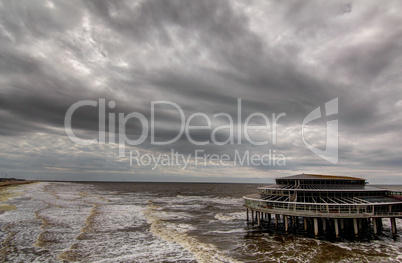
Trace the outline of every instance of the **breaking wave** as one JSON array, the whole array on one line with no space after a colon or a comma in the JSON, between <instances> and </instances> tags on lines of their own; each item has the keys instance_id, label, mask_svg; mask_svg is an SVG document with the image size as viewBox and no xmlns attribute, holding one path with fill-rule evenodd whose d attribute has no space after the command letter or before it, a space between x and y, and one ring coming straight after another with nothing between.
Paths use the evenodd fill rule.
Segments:
<instances>
[{"instance_id":1,"label":"breaking wave","mask_svg":"<svg viewBox=\"0 0 402 263\"><path fill-rule=\"evenodd\" d=\"M144 212L148 221L151 226L150 231L156 236L166 241L175 242L179 244L184 248L189 251L194 255L198 262L240 262L230 257L219 251L217 247L211 244L202 243L193 237L189 236L185 231L181 231L176 228L168 223L162 220L158 215L158 209L161 208L153 204L149 204Z\"/></svg>"}]
</instances>

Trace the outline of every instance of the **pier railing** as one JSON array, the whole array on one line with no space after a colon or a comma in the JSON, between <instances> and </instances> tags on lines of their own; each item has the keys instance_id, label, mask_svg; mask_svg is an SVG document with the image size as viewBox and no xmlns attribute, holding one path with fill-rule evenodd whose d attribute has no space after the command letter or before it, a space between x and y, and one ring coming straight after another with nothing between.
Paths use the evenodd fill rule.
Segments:
<instances>
[{"instance_id":1,"label":"pier railing","mask_svg":"<svg viewBox=\"0 0 402 263\"><path fill-rule=\"evenodd\" d=\"M381 206L377 206L370 204L320 204L281 202L271 202L263 200L258 200L250 198L244 198L245 206L251 209L264 212L290 215L305 216L330 217L382 217L402 217L402 212L396 211L390 211L388 205Z\"/></svg>"}]
</instances>

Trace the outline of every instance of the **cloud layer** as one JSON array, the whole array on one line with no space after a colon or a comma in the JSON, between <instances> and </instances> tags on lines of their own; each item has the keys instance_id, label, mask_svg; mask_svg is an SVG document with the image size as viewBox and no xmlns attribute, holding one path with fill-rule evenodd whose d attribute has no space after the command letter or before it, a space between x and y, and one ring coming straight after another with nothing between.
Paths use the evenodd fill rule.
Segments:
<instances>
[{"instance_id":1,"label":"cloud layer","mask_svg":"<svg viewBox=\"0 0 402 263\"><path fill-rule=\"evenodd\" d=\"M84 180L174 180L243 181L304 172L363 176L375 182L402 182L402 146L400 142L402 117L401 67L402 63L402 20L398 11L402 9L401 1L386 1L379 5L374 1L166 1L29 1L3 1L0 5L0 157L0 173L23 177ZM184 135L174 144L160 146L150 144L150 135L142 145L126 148L154 154L170 153L171 149L183 154L191 154L200 149L209 154L227 154L233 159L235 151L263 154L271 149L286 156L286 167L277 167L260 165L244 167L191 166L186 171L172 165L152 170L148 167L130 166L128 158L119 158L117 145L78 146L69 140L64 130L64 118L69 107L80 100L115 101L116 107L107 113L141 113L150 121L152 101L172 101L182 108L186 117L199 111L213 119L212 127L227 123L227 118L212 116L222 112L233 116L236 137L238 98L242 103L242 125L250 114L260 112L271 118L272 114L287 113L278 121L276 145L272 140L272 132L252 132L254 140L271 140L268 145L258 146L248 143L243 134L243 144L194 146ZM309 112L335 98L339 98L339 163L334 165L316 156L307 149L301 140L301 123ZM155 141L167 141L179 133L181 117L173 108L159 105L155 123ZM76 110L72 120L74 131L80 138L92 139L98 136L98 110L92 106ZM306 137L310 143L322 149L325 145L325 119L314 123ZM137 139L144 127L133 119L127 123L127 134ZM192 138L197 141L211 140L211 130L192 131ZM222 129L215 136L220 141L228 140L229 130ZM193 119L192 125L206 125L201 117ZM252 125L261 125L262 118L253 118Z\"/></svg>"}]
</instances>

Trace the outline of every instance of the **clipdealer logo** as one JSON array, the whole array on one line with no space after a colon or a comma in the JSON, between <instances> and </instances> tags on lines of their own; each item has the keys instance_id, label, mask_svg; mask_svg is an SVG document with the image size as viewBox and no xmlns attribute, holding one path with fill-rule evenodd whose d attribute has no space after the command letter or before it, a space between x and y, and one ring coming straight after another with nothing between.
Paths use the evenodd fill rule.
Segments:
<instances>
[{"instance_id":1,"label":"clipdealer logo","mask_svg":"<svg viewBox=\"0 0 402 263\"><path fill-rule=\"evenodd\" d=\"M241 99L238 99L237 106L237 115L234 119L230 114L223 112L214 114L212 119L207 114L199 112L193 113L186 119L183 109L176 103L169 101L151 101L150 123L144 115L138 112L132 112L126 115L123 113L117 113L118 138L119 150L119 156L125 157L125 144L135 146L144 143L150 131L150 143L153 145L168 145L178 141L183 134L191 144L198 146L208 145L212 143L216 145L237 144L242 144L244 135L247 142L251 144L260 146L269 144L269 140L257 141L253 140L250 135L250 131L261 130L270 131L272 144L275 145L277 136L277 123L280 118L286 116L286 113L272 114L271 118L264 114L259 112L252 113L243 120ZM66 133L71 140L80 145L106 144L106 103L105 99L99 99L99 102L90 100L86 100L80 101L72 105L68 110L65 117L64 124ZM98 139L85 140L77 137L73 132L71 123L74 112L80 107L98 107L99 123L99 134ZM155 136L155 120L156 112L155 107L158 105L169 106L176 111L180 119L180 129L174 138L166 141L156 141ZM142 128L140 137L135 140L127 138L126 129L127 122L131 119L137 119L141 124ZM112 112L108 114L109 121L108 125L109 131L109 144L116 143L115 133L116 117L116 113ZM210 131L210 139L205 141L196 141L191 133L193 131L199 131L201 130ZM229 137L224 141L218 141L217 133L222 130L229 130ZM206 125L202 126L197 126L190 124L196 118L205 120ZM251 125L250 122L258 117L265 124L260 126ZM216 118L223 118L227 120L227 124L219 125L212 125L217 123ZM116 104L113 100L108 103L109 110L115 108Z\"/></svg>"},{"instance_id":2,"label":"clipdealer logo","mask_svg":"<svg viewBox=\"0 0 402 263\"><path fill-rule=\"evenodd\" d=\"M338 139L338 119L332 120L326 122L326 133L325 150L319 149L308 143L305 139L305 128L307 124L317 119L321 118L321 107L318 107L309 113L303 121L302 126L302 139L305 146L316 155L321 158L333 164L338 164L338 146L339 148ZM325 113L326 117L338 114L338 98L332 100L325 103Z\"/></svg>"},{"instance_id":3,"label":"clipdealer logo","mask_svg":"<svg viewBox=\"0 0 402 263\"><path fill-rule=\"evenodd\" d=\"M234 144L240 145L245 142L255 146L277 145L277 126L280 119L286 116L285 112L278 114L273 113L270 117L260 112L255 112L247 116L242 116L242 104L241 99L237 100L237 113L235 117L222 111L211 116L201 112L194 113L186 118L183 109L176 103L169 101L154 101L150 103L151 108L150 121L140 112L122 113L111 112L117 104L113 101L109 101L106 105L106 99L99 99L98 101L90 100L85 100L74 103L66 112L64 123L66 135L76 144L87 146L95 144L106 144L106 140L110 144L118 144L119 157L126 157L126 145L136 146L145 142L150 134L149 142L153 145L168 145L176 142L185 135L187 141L196 146L204 146L210 144L221 145ZM185 169L191 161L196 165L200 163L204 165L225 165L232 159L226 154L220 155L214 154L204 154L202 150L195 151L193 155L184 156L178 153L173 155L169 160L169 154L142 154L137 150L130 150L130 166L134 161L139 165L153 165L157 164L166 165L178 164L177 160L183 160ZM321 150L308 143L304 136L304 128L309 122L321 118L320 106L308 114L302 124L302 139L306 147L319 157L334 164L338 162L338 120L327 121L327 131L326 150ZM90 139L82 139L77 137L73 131L71 123L74 112L80 108L97 107L99 119L98 138ZM157 106L169 107L170 110L174 110L179 118L180 124L174 138L163 141L156 140L155 131L156 127L155 122L157 115ZM276 150L269 149L265 155L251 154L249 150L241 152L236 149L232 156L235 165L274 165L282 166L286 165L286 159L284 155L276 152ZM134 119L141 123L140 136L136 139L128 139L126 132L127 121ZM326 116L338 113L338 98L325 103ZM201 141L194 138L194 132L200 131L209 132L209 139ZM250 133L263 131L263 139L260 135L258 140L251 138ZM224 130L228 135L226 140L218 140L217 134ZM195 119L204 121L205 125L193 125ZM250 124L257 119L263 125L257 126ZM106 114L108 114L108 123L106 123ZM108 124L108 132L105 131ZM118 131L114 131L117 125ZM221 124L223 119L225 124Z\"/></svg>"}]
</instances>

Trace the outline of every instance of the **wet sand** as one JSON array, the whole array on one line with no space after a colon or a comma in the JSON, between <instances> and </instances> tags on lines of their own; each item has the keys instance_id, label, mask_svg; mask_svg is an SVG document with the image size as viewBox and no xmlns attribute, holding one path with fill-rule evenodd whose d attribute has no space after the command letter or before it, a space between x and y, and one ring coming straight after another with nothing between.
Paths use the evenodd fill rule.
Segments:
<instances>
[{"instance_id":1,"label":"wet sand","mask_svg":"<svg viewBox=\"0 0 402 263\"><path fill-rule=\"evenodd\" d=\"M6 211L15 210L16 208L15 206L7 204L3 203L9 200L9 199L18 195L18 193L10 191L9 190L14 186L15 186L32 183L34 182L30 181L7 181L5 182L0 182L0 203L1 201L0 208L0 214L4 213Z\"/></svg>"},{"instance_id":2,"label":"wet sand","mask_svg":"<svg viewBox=\"0 0 402 263\"><path fill-rule=\"evenodd\" d=\"M4 182L0 182L0 191L1 189L2 191L3 187L8 186L17 185L24 184L33 183L33 181L6 181Z\"/></svg>"}]
</instances>

